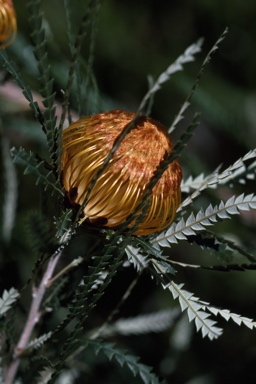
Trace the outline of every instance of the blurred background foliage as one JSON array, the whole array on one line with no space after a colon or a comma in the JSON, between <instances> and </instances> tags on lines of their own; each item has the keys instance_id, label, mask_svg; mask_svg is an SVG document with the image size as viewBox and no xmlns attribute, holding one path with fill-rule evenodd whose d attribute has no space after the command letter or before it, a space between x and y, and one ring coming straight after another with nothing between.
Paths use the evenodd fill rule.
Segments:
<instances>
[{"instance_id":1,"label":"blurred background foliage","mask_svg":"<svg viewBox=\"0 0 256 384\"><path fill-rule=\"evenodd\" d=\"M175 140L196 110L201 113L200 125L181 158L184 176L211 172L220 164L227 166L256 146L256 25L255 21L256 5L255 0L208 0L180 1L132 0L126 1L110 0L103 2L97 22L97 35L92 48L90 43L92 36L88 36L84 44L82 55L85 63L93 59L93 73L82 110L83 115L118 108L135 111L148 86L147 75L156 77L166 68L191 44L201 37L205 39L202 52L195 61L165 84L155 98L151 116L169 127L195 79L204 57L225 28L229 27L229 33L210 63L195 95L191 106L175 135ZM214 343L203 339L183 318L169 331L159 335L119 338L118 342L129 347L134 353L141 356L144 363L152 365L157 372L171 383L202 384L240 383L245 381L252 384L256 382L256 332L223 322L224 335ZM203 270L197 271L184 269L178 271L177 282L185 282L185 287L204 300L256 319L256 271L223 273ZM22 176L22 170L17 169L19 194L17 210L17 218L10 243L2 244L0 290L13 286L20 288L29 276L34 262L34 256L31 252L25 224L28 212L37 209L40 203L40 191L34 187L33 178ZM1 75L3 86L0 90L1 133L9 140L11 146L23 146L43 154L45 150L44 137L25 100L8 87L10 80L3 69ZM45 13L45 25L48 37L49 58L53 73L57 100L61 103L66 83L70 57L67 38L67 26L63 0L42 0L42 7ZM38 75L30 41L30 30L25 2L14 0L18 22L18 35L15 42L8 49L8 53L15 62L27 83L35 92L39 92ZM129 316L174 306L170 295L158 288L146 274L140 280L132 296L121 311L121 316ZM247 246L255 256L255 238L256 218L254 214L248 214L216 226L217 232ZM123 270L110 287L105 298L95 313L95 323L99 324L118 300L136 274L131 268ZM183 261L208 264L219 261L215 255L194 245L186 243L171 247L171 256ZM202 205L206 208L209 197L217 199L229 197L233 192L225 188L206 193L195 205L195 211ZM77 28L87 6L87 1L71 0L72 16ZM120 382L111 372L111 366L102 364L97 383ZM234 193L255 192L255 180L245 186L234 189ZM77 95L73 92L70 103L72 109L77 116L76 99ZM83 64L84 80L81 84L81 94L88 74L88 66ZM82 248L87 241L80 238L78 246ZM126 377L122 377L123 382L128 382Z\"/></svg>"}]
</instances>

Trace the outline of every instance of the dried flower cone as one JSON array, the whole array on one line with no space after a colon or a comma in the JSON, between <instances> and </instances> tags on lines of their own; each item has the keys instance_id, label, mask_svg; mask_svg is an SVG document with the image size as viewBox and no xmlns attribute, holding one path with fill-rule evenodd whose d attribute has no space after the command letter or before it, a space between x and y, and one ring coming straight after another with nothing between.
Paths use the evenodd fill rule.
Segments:
<instances>
[{"instance_id":1,"label":"dried flower cone","mask_svg":"<svg viewBox=\"0 0 256 384\"><path fill-rule=\"evenodd\" d=\"M16 14L11 0L0 0L0 49L2 49L6 47L12 43L16 36L17 31Z\"/></svg>"},{"instance_id":2,"label":"dried flower cone","mask_svg":"<svg viewBox=\"0 0 256 384\"><path fill-rule=\"evenodd\" d=\"M93 223L100 223L107 227L115 228L124 222L127 217L132 214L145 195L148 186L161 161L171 152L173 147L172 142L165 128L159 123L145 116L140 116L135 126L125 137L120 146L116 151L107 166L98 178L90 193L89 198L83 210L85 219ZM134 118L135 114L118 110L115 110L83 118L72 124L63 132L62 176L63 184L70 202L75 205L82 205L86 196L92 179L105 160L122 131ZM180 203L180 194L181 170L177 159L170 164L153 189L150 196L150 204L146 213L135 232L136 235L147 235L166 228L173 220L176 211ZM133 220L129 227L135 225Z\"/></svg>"}]
</instances>

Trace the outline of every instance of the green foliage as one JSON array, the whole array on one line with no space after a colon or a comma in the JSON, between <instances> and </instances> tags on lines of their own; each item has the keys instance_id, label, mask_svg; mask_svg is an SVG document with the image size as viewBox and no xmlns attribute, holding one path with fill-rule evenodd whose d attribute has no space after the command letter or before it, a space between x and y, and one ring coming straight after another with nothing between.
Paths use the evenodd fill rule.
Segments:
<instances>
[{"instance_id":1,"label":"green foliage","mask_svg":"<svg viewBox=\"0 0 256 384\"><path fill-rule=\"evenodd\" d=\"M256 197L252 194L245 196L243 194L237 197L233 196L228 199L225 203L222 200L219 205L214 207L210 204L205 211L202 208L196 215L192 212L186 221L182 218L181 220L176 223L172 224L169 229L165 232L160 234L153 242L161 246L169 246L170 243L177 243L178 240L187 240L187 236L194 235L196 234L196 231L204 230L205 226L210 226L217 222L219 218L220 219L225 219L230 218L230 215L240 214L240 211L245 210L250 210L250 208L256 208Z\"/></svg>"},{"instance_id":2,"label":"green foliage","mask_svg":"<svg viewBox=\"0 0 256 384\"><path fill-rule=\"evenodd\" d=\"M93 71L93 64L95 47L97 30L97 25L101 1L95 2L92 1L84 17L80 28L79 35L76 35L72 21L71 8L72 10L71 1L69 0L65 0L64 3L66 14L68 38L70 52L72 56L68 82L69 86L67 90L69 95L71 91L72 84L75 85L75 96L76 108L79 115L96 113L95 106L99 101L93 99L97 99L98 89L96 80ZM88 62L84 63L80 60L79 54L82 44L89 32L90 34L90 43ZM84 66L86 70L86 77L84 78L82 70ZM68 94L66 98L66 102L68 102ZM96 94L92 97L92 92Z\"/></svg>"},{"instance_id":3,"label":"green foliage","mask_svg":"<svg viewBox=\"0 0 256 384\"><path fill-rule=\"evenodd\" d=\"M21 90L43 131L48 148L23 149L25 145L15 145L9 153L9 141L2 140L4 183L2 218L3 259L4 271L0 283L16 284L16 288L4 288L0 301L2 361L6 384L15 383L15 376L20 382L59 383L68 379L70 383L84 383L88 378L97 383L94 368L98 362L103 365L100 354L105 355L109 361L114 361L122 368L129 369L136 380L148 384L161 382L153 370L136 356L144 346L137 338L165 332L169 340L181 323L181 313L186 312L189 323L194 323L194 329L210 340L218 339L225 330L216 323L219 318L255 331L256 321L229 309L222 309L200 299L175 280L186 276L182 271L189 268L191 273L198 270L217 272L235 271L244 273L256 271L255 243L247 233L252 229L240 223L241 234L237 234L236 225L231 228L235 238L229 238L226 234L211 232L208 228L234 221L232 217L245 215L256 209L256 197L250 190L250 181L255 181L256 149L250 149L222 171L220 165L208 175L202 168L198 177L188 173L182 184L183 199L174 222L165 230L154 235L142 237L134 236L137 226L146 214L152 190L171 162L178 157L182 158L187 149L187 145L199 124L197 113L192 112L170 155L161 162L149 185L142 201L119 228L107 229L90 225L86 221L81 224L81 213L98 178L104 171L126 136L134 127L137 119L142 112L150 113L153 108L156 94L175 73L183 70L186 63L191 63L202 49L202 39L191 45L154 80L149 76L149 89L138 104L134 120L126 126L90 184L81 207L70 207L61 184L62 129L72 118L71 106L75 105L75 111L78 115L95 109L99 95L96 78L93 71L97 26L101 1L91 0L84 6L78 27L73 17L74 1L63 0L67 36L65 40L70 57L62 66L66 69L61 113L57 112L59 83L55 79L48 25L41 0L29 0L27 5L34 55L36 60L40 94L43 105L41 112L30 88L5 51L0 51L0 58L4 67ZM11 158L27 174L32 176L32 196L35 186L40 186L41 199L33 213L25 200L26 222L20 213L15 193L17 185ZM207 65L227 33L226 29L206 56L188 94L170 125L169 133L180 127ZM184 243L196 249L195 255L201 251L205 257L197 262L175 258L176 249L182 247ZM131 304L129 316L118 316L122 308L134 295L135 288L138 297L142 294L143 305L138 316L136 305ZM147 275L156 284L154 290L167 292L168 309L162 309L166 304L164 295L148 304L151 288L144 283ZM160 377L166 376L161 367L165 361L162 351L158 352L162 361L154 366ZM169 347L174 365L177 352L170 341ZM127 269L133 278L129 284L122 277ZM195 289L203 296L208 295L199 284ZM89 350L93 350L97 360L90 361ZM152 349L151 356L156 354L154 348L149 348L146 339L138 339L145 341L146 349ZM20 235L25 227L29 243ZM144 313L145 308L155 306L154 312ZM136 343L127 341L130 336L136 336ZM118 346L126 343L131 352ZM14 273L9 275L9 262L13 267ZM116 345L107 340L116 337ZM188 336L187 348L192 345ZM190 163L183 168L188 172ZM133 229L128 226L135 221ZM175 298L180 306L175 306ZM235 185L236 191L230 191Z\"/></svg>"},{"instance_id":4,"label":"green foliage","mask_svg":"<svg viewBox=\"0 0 256 384\"><path fill-rule=\"evenodd\" d=\"M81 21L80 27L74 38L72 30L71 23L71 16L69 11L70 7L66 1L65 5L67 18L69 28L68 29L68 35L69 45L71 57L66 88L64 98L62 105L63 109L59 126L59 131L61 132L67 112L72 86L76 79L76 95L77 109L80 113L83 107L81 103L82 98L80 97L81 93L81 83L82 79L79 62L82 45L83 41L88 33L90 25L94 23L102 0L91 0L88 4L86 11ZM90 66L91 64L89 60L87 77L87 81L89 81L91 76L90 73L91 69ZM94 43L94 37L91 41L92 47ZM91 29L95 32L95 27ZM88 90L86 86L84 91Z\"/></svg>"},{"instance_id":5,"label":"green foliage","mask_svg":"<svg viewBox=\"0 0 256 384\"><path fill-rule=\"evenodd\" d=\"M35 212L29 214L27 220L26 224L26 228L31 246L34 250L35 254L38 255L44 254L49 255L54 252L54 250L56 247L56 242L52 234L52 230L46 218L39 214Z\"/></svg>"},{"instance_id":6,"label":"green foliage","mask_svg":"<svg viewBox=\"0 0 256 384\"><path fill-rule=\"evenodd\" d=\"M1 239L4 243L8 243L10 240L15 221L18 194L17 193L17 178L14 165L13 164L10 153L9 143L6 138L2 138L1 147L2 151L3 175L4 173L3 180L3 202L2 223Z\"/></svg>"},{"instance_id":7,"label":"green foliage","mask_svg":"<svg viewBox=\"0 0 256 384\"><path fill-rule=\"evenodd\" d=\"M29 174L33 175L36 179L35 184L38 185L43 185L45 190L50 189L54 191L63 196L63 192L59 184L55 180L53 176L53 171L46 168L46 164L45 160L39 159L32 152L28 153L22 148L17 149L13 148L11 153L12 153L14 163L20 165L25 169L23 174Z\"/></svg>"},{"instance_id":8,"label":"green foliage","mask_svg":"<svg viewBox=\"0 0 256 384\"><path fill-rule=\"evenodd\" d=\"M142 100L138 110L140 112L142 112L146 105L154 95L161 87L165 82L169 80L172 75L177 72L183 70L183 65L194 60L194 56L201 51L202 41L201 38L199 41L187 48L183 54L179 56L177 60L166 69L166 71L162 72L155 82L152 82L149 90ZM217 49L217 46L220 41L218 41L215 46L215 49ZM184 107L182 107L181 110L184 111ZM205 60L208 62L208 59Z\"/></svg>"},{"instance_id":9,"label":"green foliage","mask_svg":"<svg viewBox=\"0 0 256 384\"><path fill-rule=\"evenodd\" d=\"M115 322L108 325L100 332L101 336L108 337L115 335L138 335L151 333L157 333L162 332L170 328L171 324L173 324L177 318L179 314L178 308L174 308L167 310L159 311L155 313L150 313L143 315L130 318L120 318Z\"/></svg>"},{"instance_id":10,"label":"green foliage","mask_svg":"<svg viewBox=\"0 0 256 384\"><path fill-rule=\"evenodd\" d=\"M1 51L0 54L0 58L3 64L11 75L16 83L20 88L21 89L23 94L28 101L29 101L29 105L37 118L40 114L38 103L33 100L33 96L30 87L26 85L20 74L16 68L15 64L11 61L8 59L8 55L5 51Z\"/></svg>"},{"instance_id":11,"label":"green foliage","mask_svg":"<svg viewBox=\"0 0 256 384\"><path fill-rule=\"evenodd\" d=\"M0 300L0 316L2 316L10 309L12 305L19 297L20 296L18 292L15 288L11 288L8 292L6 289L3 293L2 299L1 297Z\"/></svg>"},{"instance_id":12,"label":"green foliage","mask_svg":"<svg viewBox=\"0 0 256 384\"><path fill-rule=\"evenodd\" d=\"M43 27L43 14L40 8L40 0L36 1L28 1L29 21L30 19L32 33L31 34L32 40L35 47L34 49L34 53L37 60L39 73L40 74L39 79L41 86L40 92L43 98L43 103L46 109L40 117L40 121L42 125L42 128L46 135L49 148L49 155L55 165L60 156L60 149L58 145L58 131L56 127L55 102L55 94L53 91L53 86L54 80L51 75L50 70L50 65L48 61L48 55L46 45L46 40L45 31Z\"/></svg>"},{"instance_id":13,"label":"green foliage","mask_svg":"<svg viewBox=\"0 0 256 384\"><path fill-rule=\"evenodd\" d=\"M66 209L68 210L63 211L57 221L56 226L57 230L56 235L57 238L61 238L60 241L60 243L64 242L65 243L67 242L67 238L71 237L72 234L69 227L72 217L72 210L70 209Z\"/></svg>"},{"instance_id":14,"label":"green foliage","mask_svg":"<svg viewBox=\"0 0 256 384\"><path fill-rule=\"evenodd\" d=\"M50 332L47 334L45 334L35 339L30 341L27 346L26 349L28 351L30 351L34 349L39 349L52 335L52 333Z\"/></svg>"},{"instance_id":15,"label":"green foliage","mask_svg":"<svg viewBox=\"0 0 256 384\"><path fill-rule=\"evenodd\" d=\"M127 353L127 351L115 347L114 343L107 343L102 341L84 340L79 341L82 345L89 346L93 349L96 355L100 352L104 353L106 357L110 360L115 360L121 367L126 366L132 372L134 377L140 376L142 380L145 384L156 384L160 383L159 379L151 372L152 368L140 363L138 357L133 356Z\"/></svg>"}]
</instances>

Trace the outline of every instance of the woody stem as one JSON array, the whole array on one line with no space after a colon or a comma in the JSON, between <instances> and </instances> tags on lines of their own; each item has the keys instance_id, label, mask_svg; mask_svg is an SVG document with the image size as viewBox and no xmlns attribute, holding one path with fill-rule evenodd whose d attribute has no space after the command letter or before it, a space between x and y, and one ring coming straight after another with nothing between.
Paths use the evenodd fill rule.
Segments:
<instances>
[{"instance_id":1,"label":"woody stem","mask_svg":"<svg viewBox=\"0 0 256 384\"><path fill-rule=\"evenodd\" d=\"M36 324L37 324L40 318L40 307L46 291L49 286L48 282L51 278L62 252L60 249L58 252L51 257L49 261L46 269L39 286L33 292L31 305L26 323L25 324L23 331L17 344L14 351L14 355L13 360L9 368L6 373L5 380L5 384L13 384L14 379L18 370L21 360L22 353L26 347L29 340Z\"/></svg>"}]
</instances>

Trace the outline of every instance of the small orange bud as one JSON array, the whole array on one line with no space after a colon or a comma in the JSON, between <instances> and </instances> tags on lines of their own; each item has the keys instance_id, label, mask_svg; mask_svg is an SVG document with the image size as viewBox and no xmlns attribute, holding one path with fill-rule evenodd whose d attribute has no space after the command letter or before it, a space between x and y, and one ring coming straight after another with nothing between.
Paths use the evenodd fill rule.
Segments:
<instances>
[{"instance_id":1,"label":"small orange bud","mask_svg":"<svg viewBox=\"0 0 256 384\"><path fill-rule=\"evenodd\" d=\"M16 15L13 5L12 0L0 0L0 49L2 49L6 47L12 43L15 38L17 32Z\"/></svg>"},{"instance_id":2,"label":"small orange bud","mask_svg":"<svg viewBox=\"0 0 256 384\"><path fill-rule=\"evenodd\" d=\"M114 228L123 223L128 216L132 214L145 195L148 186L161 161L170 154L173 148L172 142L164 126L148 117L140 116L136 121L135 127L127 134L119 147L115 152L109 163L97 180L91 191L88 201L83 210L84 216L89 222L107 227ZM82 118L70 125L63 133L62 180L69 200L72 205L82 205L92 179L106 158L123 129L133 120L135 114L119 110L115 110ZM139 224L136 235L148 235L166 228L173 221L175 213L180 203L180 185L182 174L178 160L174 160L168 167L152 190L150 197L150 204L145 216ZM134 226L133 221L128 227Z\"/></svg>"}]
</instances>

